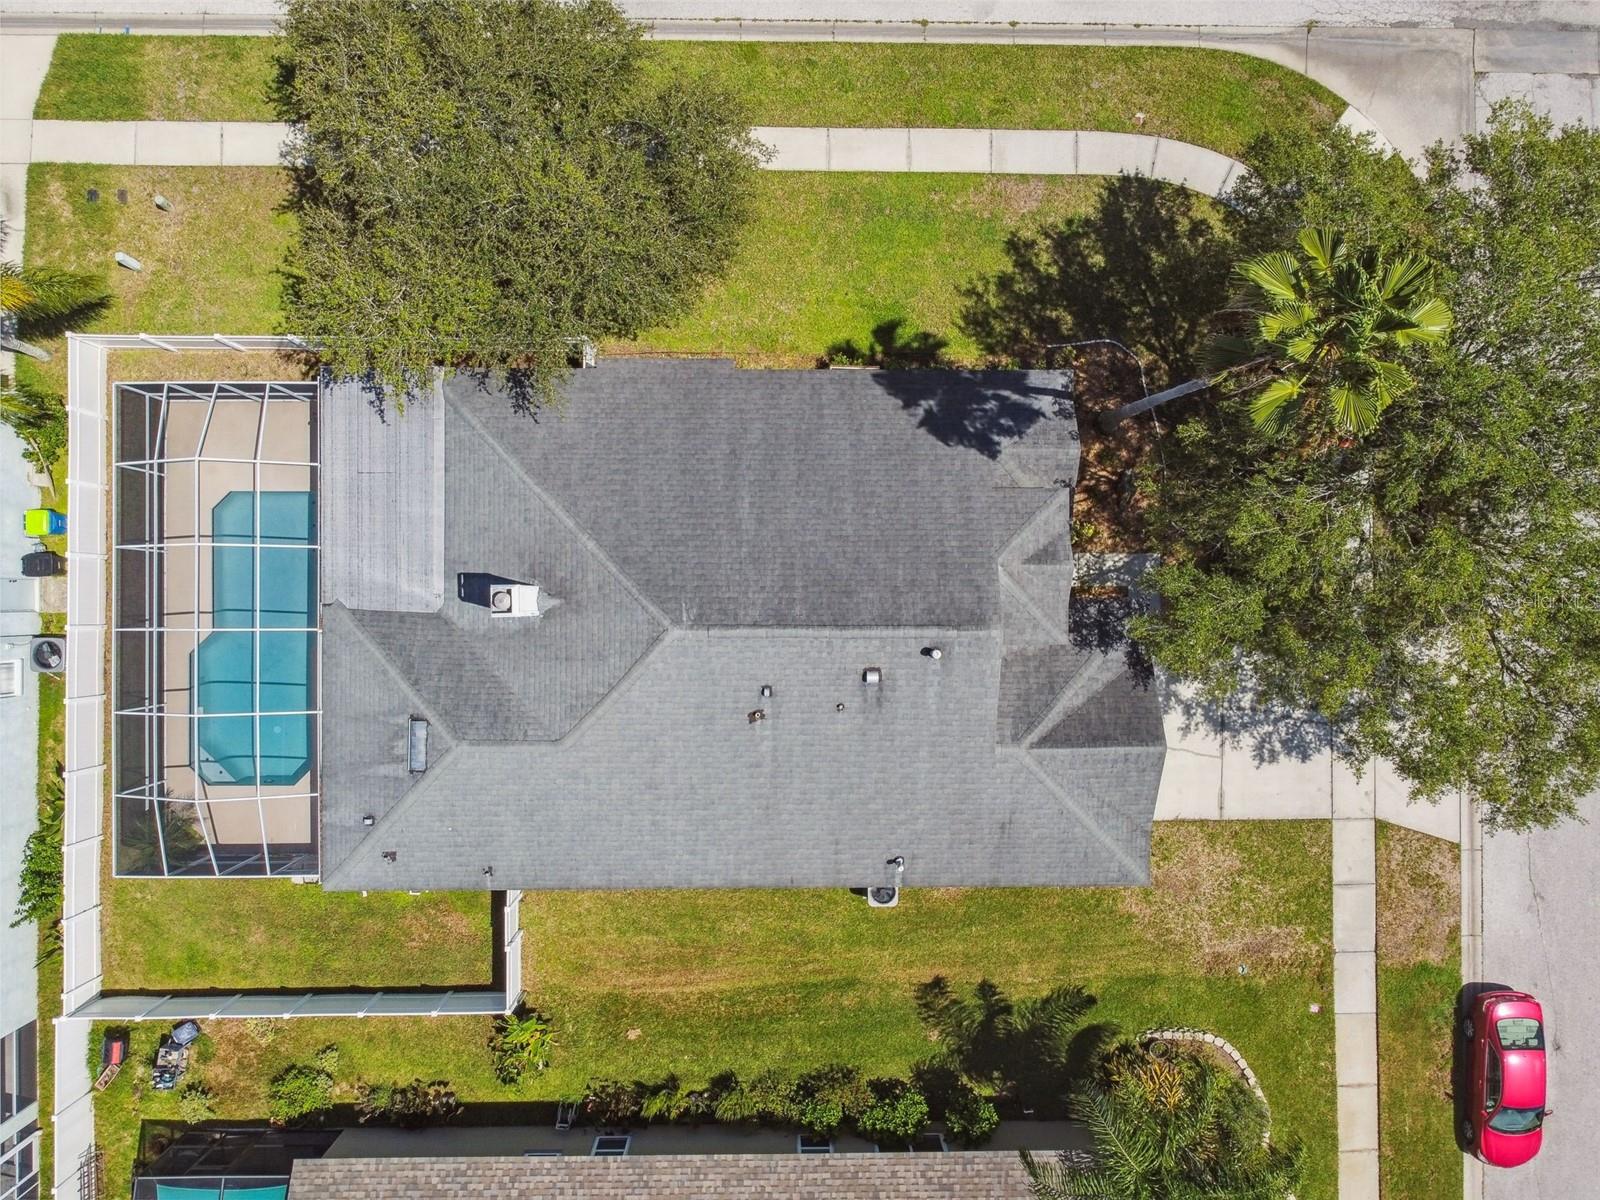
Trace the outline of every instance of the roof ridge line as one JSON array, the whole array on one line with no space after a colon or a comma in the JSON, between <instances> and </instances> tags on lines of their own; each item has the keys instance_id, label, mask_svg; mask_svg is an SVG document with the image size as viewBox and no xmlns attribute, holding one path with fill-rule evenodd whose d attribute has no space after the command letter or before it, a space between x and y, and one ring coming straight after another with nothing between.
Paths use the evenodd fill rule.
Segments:
<instances>
[{"instance_id":1,"label":"roof ridge line","mask_svg":"<svg viewBox=\"0 0 1600 1200\"><path fill-rule=\"evenodd\" d=\"M1035 740L1059 721L1068 706L1075 700L1080 700L1088 682L1095 681L1103 683L1114 677L1119 671L1110 655L1101 653L1089 667L1074 674L1060 690L1050 704L1025 730L1018 743L1028 749L1033 749Z\"/></svg>"},{"instance_id":2,"label":"roof ridge line","mask_svg":"<svg viewBox=\"0 0 1600 1200\"><path fill-rule=\"evenodd\" d=\"M411 786L390 809L357 843L356 852L363 848L413 806L418 796L429 792L444 772L442 768L455 755L456 745L452 745L439 759L432 763L423 778ZM353 852L345 856L331 876L322 877L322 883L335 882L352 862L357 854Z\"/></svg>"},{"instance_id":3,"label":"roof ridge line","mask_svg":"<svg viewBox=\"0 0 1600 1200\"><path fill-rule=\"evenodd\" d=\"M920 635L929 636L949 635L953 636L990 634L1000 632L1000 623L988 625L964 626L903 625L893 626L810 626L796 625L774 626L747 625L673 626L683 636L736 638L751 637L809 637L821 635L855 638Z\"/></svg>"},{"instance_id":4,"label":"roof ridge line","mask_svg":"<svg viewBox=\"0 0 1600 1200\"><path fill-rule=\"evenodd\" d=\"M508 453L505 447L475 416L467 406L457 403L445 393L446 401L494 450L523 481L526 487L563 523L594 557L604 565L633 597L664 627L672 628L674 623L618 565L605 551L598 542L568 511L535 482L524 466Z\"/></svg>"},{"instance_id":5,"label":"roof ridge line","mask_svg":"<svg viewBox=\"0 0 1600 1200\"><path fill-rule=\"evenodd\" d=\"M341 600L333 600L324 607L342 609L349 617L349 624L355 631L360 640L370 649L430 723L438 725L449 733L453 746L464 741L449 721L445 720L421 697L389 654L368 632L354 616L355 611L389 611L385 610L353 610Z\"/></svg>"},{"instance_id":6,"label":"roof ridge line","mask_svg":"<svg viewBox=\"0 0 1600 1200\"><path fill-rule=\"evenodd\" d=\"M1034 758L1032 749L1024 747L1013 747L1010 752L1020 755L1027 767L1068 810L1075 819L1118 861L1131 870L1136 877L1148 871L1148 864L1141 866L1107 835L1097 822L1092 821L1075 800L1048 775Z\"/></svg>"},{"instance_id":7,"label":"roof ridge line","mask_svg":"<svg viewBox=\"0 0 1600 1200\"><path fill-rule=\"evenodd\" d=\"M610 707L623 693L634 685L645 667L662 649L667 643L678 640L679 628L669 623L651 643L607 689L560 738L549 744L559 747L565 747L573 743L583 731L593 723L601 711ZM517 743L497 743L507 745Z\"/></svg>"}]
</instances>

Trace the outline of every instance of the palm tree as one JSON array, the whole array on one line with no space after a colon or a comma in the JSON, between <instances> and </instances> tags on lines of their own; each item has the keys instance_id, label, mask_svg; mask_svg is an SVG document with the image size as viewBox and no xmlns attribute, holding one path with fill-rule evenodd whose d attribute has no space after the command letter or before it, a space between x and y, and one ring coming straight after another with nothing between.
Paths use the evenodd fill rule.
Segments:
<instances>
[{"instance_id":1,"label":"palm tree","mask_svg":"<svg viewBox=\"0 0 1600 1200\"><path fill-rule=\"evenodd\" d=\"M1376 249L1352 250L1341 232L1311 228L1299 233L1300 256L1279 250L1240 263L1234 271L1245 290L1225 316L1244 323L1244 332L1215 337L1202 357L1207 374L1101 415L1101 424L1108 431L1123 420L1207 387L1233 383L1239 392L1256 392L1249 411L1256 426L1270 433L1282 432L1305 410L1326 403L1336 430L1348 436L1370 432L1384 409L1414 385L1411 374L1399 359L1410 348L1443 343L1453 319L1446 303L1432 293L1433 265L1416 255L1389 256Z\"/></svg>"},{"instance_id":2,"label":"palm tree","mask_svg":"<svg viewBox=\"0 0 1600 1200\"><path fill-rule=\"evenodd\" d=\"M1253 422L1268 433L1282 431L1307 409L1325 404L1336 429L1343 434L1364 434L1374 428L1381 413L1415 382L1399 358L1409 348L1443 343L1453 316L1444 301L1432 293L1433 268L1425 258L1408 254L1390 256L1373 248L1355 252L1340 232L1312 227L1299 232L1300 255L1278 250L1240 263L1235 272L1247 290L1239 303L1248 325L1245 335L1217 337L1206 360L1216 380L1234 373L1243 376L1243 390L1256 392L1249 408Z\"/></svg>"},{"instance_id":3,"label":"palm tree","mask_svg":"<svg viewBox=\"0 0 1600 1200\"><path fill-rule=\"evenodd\" d=\"M1066 1093L1086 1065L1101 1053L1115 1031L1103 1025L1081 1026L1097 1000L1077 985L1062 985L1039 997L1014 1001L989 979L980 981L969 996L959 996L943 976L936 976L916 989L916 1005L921 1018L941 1048L941 1062L981 1089L1007 1091L1045 1103Z\"/></svg>"},{"instance_id":4,"label":"palm tree","mask_svg":"<svg viewBox=\"0 0 1600 1200\"><path fill-rule=\"evenodd\" d=\"M0 261L0 349L23 353L42 360L49 360L49 353L22 338L27 337L50 337L87 322L103 312L112 300L102 280L94 276L48 268L24 267L12 261Z\"/></svg>"},{"instance_id":5,"label":"palm tree","mask_svg":"<svg viewBox=\"0 0 1600 1200\"><path fill-rule=\"evenodd\" d=\"M1124 1046L1108 1058L1104 1077L1074 1098L1073 1113L1092 1132L1095 1148L1089 1159L1068 1153L1044 1162L1022 1153L1035 1200L1288 1200L1301 1175L1299 1148L1279 1149L1268 1140L1265 1110L1254 1094L1208 1059L1189 1054L1162 1058L1143 1046Z\"/></svg>"}]
</instances>

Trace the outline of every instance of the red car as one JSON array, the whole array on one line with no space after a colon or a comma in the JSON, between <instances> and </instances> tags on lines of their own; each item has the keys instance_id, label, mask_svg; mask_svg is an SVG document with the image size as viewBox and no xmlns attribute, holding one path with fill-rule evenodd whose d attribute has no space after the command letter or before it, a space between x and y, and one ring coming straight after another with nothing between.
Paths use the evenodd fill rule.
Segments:
<instances>
[{"instance_id":1,"label":"red car","mask_svg":"<svg viewBox=\"0 0 1600 1200\"><path fill-rule=\"evenodd\" d=\"M1467 1109L1461 1131L1466 1144L1479 1159L1493 1166L1514 1167L1530 1161L1540 1150L1546 1097L1546 1060L1542 1009L1533 996L1517 991L1493 991L1474 997L1461 1024L1469 1055Z\"/></svg>"}]
</instances>

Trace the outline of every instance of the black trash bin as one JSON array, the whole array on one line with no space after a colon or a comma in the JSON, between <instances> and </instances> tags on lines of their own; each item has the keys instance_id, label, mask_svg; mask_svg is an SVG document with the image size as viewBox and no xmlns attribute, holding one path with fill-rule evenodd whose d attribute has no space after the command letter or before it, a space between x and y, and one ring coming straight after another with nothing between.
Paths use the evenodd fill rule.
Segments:
<instances>
[{"instance_id":1,"label":"black trash bin","mask_svg":"<svg viewBox=\"0 0 1600 1200\"><path fill-rule=\"evenodd\" d=\"M21 560L23 577L38 578L51 577L63 574L66 566L65 558L50 550L40 550L23 555Z\"/></svg>"}]
</instances>

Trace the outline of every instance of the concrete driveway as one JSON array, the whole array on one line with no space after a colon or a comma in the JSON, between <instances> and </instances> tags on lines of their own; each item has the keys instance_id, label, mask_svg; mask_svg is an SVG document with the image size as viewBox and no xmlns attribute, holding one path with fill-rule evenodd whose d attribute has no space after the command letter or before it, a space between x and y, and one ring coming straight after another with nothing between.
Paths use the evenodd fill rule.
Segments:
<instances>
[{"instance_id":1,"label":"concrete driveway","mask_svg":"<svg viewBox=\"0 0 1600 1200\"><path fill-rule=\"evenodd\" d=\"M1581 809L1588 822L1522 836L1502 835L1485 839L1482 857L1483 981L1505 983L1539 996L1547 1017L1550 1116L1540 1157L1520 1169L1483 1168L1484 1200L1568 1200L1600 1194L1595 1171L1594 1130L1600 1122L1600 905L1600 794L1588 796Z\"/></svg>"}]
</instances>

